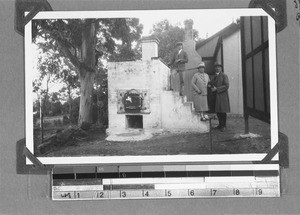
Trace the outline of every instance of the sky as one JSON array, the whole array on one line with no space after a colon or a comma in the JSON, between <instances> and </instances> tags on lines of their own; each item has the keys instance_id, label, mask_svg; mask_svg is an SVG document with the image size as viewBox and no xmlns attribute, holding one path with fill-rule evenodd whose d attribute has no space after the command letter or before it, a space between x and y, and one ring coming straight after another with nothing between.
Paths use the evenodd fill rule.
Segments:
<instances>
[{"instance_id":1,"label":"sky","mask_svg":"<svg viewBox=\"0 0 300 215\"><path fill-rule=\"evenodd\" d=\"M227 26L236 21L239 16L234 13L225 12L214 10L216 11L208 11L202 10L201 12L197 11L190 10L188 11L180 11L176 12L170 11L170 13L158 13L154 15L148 14L143 15L138 17L140 19L140 23L144 24L143 36L147 36L152 28L153 24L154 24L163 20L166 19L173 25L179 24L179 26L184 27L184 20L192 19L194 23L193 28L199 31L199 38L205 39L213 35Z\"/></svg>"}]
</instances>

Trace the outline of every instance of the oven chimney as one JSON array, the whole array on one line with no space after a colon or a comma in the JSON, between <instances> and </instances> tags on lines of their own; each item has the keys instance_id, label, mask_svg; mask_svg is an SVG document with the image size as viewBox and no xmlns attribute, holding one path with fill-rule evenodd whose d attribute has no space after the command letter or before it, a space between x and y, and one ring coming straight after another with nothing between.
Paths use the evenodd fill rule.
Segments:
<instances>
[{"instance_id":1,"label":"oven chimney","mask_svg":"<svg viewBox=\"0 0 300 215\"><path fill-rule=\"evenodd\" d=\"M156 37L150 36L146 36L148 37L143 37L141 41L142 45L142 61L148 61L152 59L153 58L158 58L158 47L159 41Z\"/></svg>"}]
</instances>

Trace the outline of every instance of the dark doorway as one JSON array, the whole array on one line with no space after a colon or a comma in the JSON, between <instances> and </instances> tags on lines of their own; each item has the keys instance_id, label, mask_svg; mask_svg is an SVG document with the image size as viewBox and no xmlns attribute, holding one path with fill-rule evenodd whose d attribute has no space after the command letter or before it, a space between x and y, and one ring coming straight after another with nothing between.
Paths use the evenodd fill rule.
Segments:
<instances>
[{"instance_id":1,"label":"dark doorway","mask_svg":"<svg viewBox=\"0 0 300 215\"><path fill-rule=\"evenodd\" d=\"M127 127L128 128L143 128L143 116L141 115L126 115Z\"/></svg>"}]
</instances>

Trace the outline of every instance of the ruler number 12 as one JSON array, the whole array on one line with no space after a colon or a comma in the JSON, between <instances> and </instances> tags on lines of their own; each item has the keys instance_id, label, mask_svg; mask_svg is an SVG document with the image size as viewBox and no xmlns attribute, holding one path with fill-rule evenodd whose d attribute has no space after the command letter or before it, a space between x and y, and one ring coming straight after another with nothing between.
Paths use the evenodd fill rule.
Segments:
<instances>
[{"instance_id":1,"label":"ruler number 12","mask_svg":"<svg viewBox=\"0 0 300 215\"><path fill-rule=\"evenodd\" d=\"M97 192L97 193L96 197L99 198L104 198L104 192Z\"/></svg>"}]
</instances>

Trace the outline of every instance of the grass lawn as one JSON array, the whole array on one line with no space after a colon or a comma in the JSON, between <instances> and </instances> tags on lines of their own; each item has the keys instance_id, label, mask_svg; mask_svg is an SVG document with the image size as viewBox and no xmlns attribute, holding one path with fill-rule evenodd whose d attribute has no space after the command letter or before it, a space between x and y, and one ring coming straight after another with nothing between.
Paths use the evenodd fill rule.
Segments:
<instances>
[{"instance_id":1,"label":"grass lawn","mask_svg":"<svg viewBox=\"0 0 300 215\"><path fill-rule=\"evenodd\" d=\"M224 133L218 130L212 130L212 152L210 148L209 134L193 133L185 133L177 134L166 132L161 134L155 135L150 139L141 141L115 142L105 140L106 136L104 128L98 127L94 127L88 131L88 137L73 140L63 145L57 145L53 147L47 152L42 154L35 149L35 156L59 157L82 156L96 156L149 155L182 155L205 154L225 154L248 153L267 153L270 149L270 143L271 139L270 134L270 125L259 120L249 117L249 129L251 133L260 135L259 137L249 138L233 138L237 135L244 134L244 121L243 117L228 117L227 122L227 129ZM212 125L215 126L218 124L218 120L212 120ZM57 130L47 130L47 135L49 135ZM36 146L38 145L38 140Z\"/></svg>"}]
</instances>

